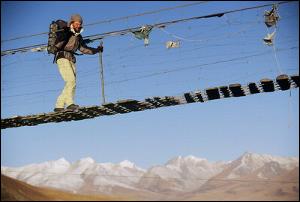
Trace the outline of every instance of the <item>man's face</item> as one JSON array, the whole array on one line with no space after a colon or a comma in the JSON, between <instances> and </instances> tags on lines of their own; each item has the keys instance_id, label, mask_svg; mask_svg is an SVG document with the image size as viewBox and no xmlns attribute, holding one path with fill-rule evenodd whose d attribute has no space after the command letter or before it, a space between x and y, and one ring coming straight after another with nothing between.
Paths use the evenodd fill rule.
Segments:
<instances>
[{"instance_id":1,"label":"man's face","mask_svg":"<svg viewBox=\"0 0 300 202\"><path fill-rule=\"evenodd\" d=\"M76 32L80 32L81 27L81 23L80 22L76 22L76 21L72 23L73 28L75 31Z\"/></svg>"}]
</instances>

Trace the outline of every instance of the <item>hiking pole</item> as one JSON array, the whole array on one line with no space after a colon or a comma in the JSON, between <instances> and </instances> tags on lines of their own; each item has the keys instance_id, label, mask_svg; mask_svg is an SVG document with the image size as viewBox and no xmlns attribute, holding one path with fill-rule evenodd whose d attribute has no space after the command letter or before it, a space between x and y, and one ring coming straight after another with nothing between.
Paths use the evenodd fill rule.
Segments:
<instances>
[{"instance_id":1,"label":"hiking pole","mask_svg":"<svg viewBox=\"0 0 300 202\"><path fill-rule=\"evenodd\" d=\"M99 55L100 71L101 86L102 90L102 104L105 104L105 100L104 89L104 77L103 66L102 57L102 53L103 52L99 51ZM104 45L103 44L103 41L100 41L100 46Z\"/></svg>"}]
</instances>

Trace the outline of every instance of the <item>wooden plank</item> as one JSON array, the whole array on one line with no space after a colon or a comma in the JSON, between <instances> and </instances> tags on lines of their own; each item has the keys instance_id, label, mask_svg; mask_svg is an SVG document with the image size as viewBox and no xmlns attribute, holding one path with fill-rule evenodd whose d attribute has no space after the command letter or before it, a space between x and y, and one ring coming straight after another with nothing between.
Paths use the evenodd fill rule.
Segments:
<instances>
[{"instance_id":1,"label":"wooden plank","mask_svg":"<svg viewBox=\"0 0 300 202\"><path fill-rule=\"evenodd\" d=\"M74 115L74 111L70 110L65 110L65 111L61 113L60 112L58 116L65 121L71 121L75 119ZM53 118L55 117L50 117L50 118L48 121L48 122L52 122L54 120L51 120L51 118Z\"/></svg>"},{"instance_id":2,"label":"wooden plank","mask_svg":"<svg viewBox=\"0 0 300 202\"><path fill-rule=\"evenodd\" d=\"M95 112L100 114L103 115L114 115L118 113L114 111L107 108L103 106L98 106L94 108Z\"/></svg>"},{"instance_id":3,"label":"wooden plank","mask_svg":"<svg viewBox=\"0 0 300 202\"><path fill-rule=\"evenodd\" d=\"M89 112L85 109L87 108L82 108L77 111L74 111L72 115L72 120L77 120L75 121L80 120L94 118L95 116L91 113L87 113Z\"/></svg>"},{"instance_id":4,"label":"wooden plank","mask_svg":"<svg viewBox=\"0 0 300 202\"><path fill-rule=\"evenodd\" d=\"M106 103L102 105L102 106L111 110L118 113L122 114L130 112L130 110L121 107L116 104L112 103Z\"/></svg>"},{"instance_id":5,"label":"wooden plank","mask_svg":"<svg viewBox=\"0 0 300 202\"><path fill-rule=\"evenodd\" d=\"M164 97L153 97L153 99L161 104L161 105L166 106L171 106L170 102L168 102L168 100Z\"/></svg>"},{"instance_id":6,"label":"wooden plank","mask_svg":"<svg viewBox=\"0 0 300 202\"><path fill-rule=\"evenodd\" d=\"M230 97L230 94L228 86L220 86L219 88L220 90L223 94L225 98Z\"/></svg>"},{"instance_id":7,"label":"wooden plank","mask_svg":"<svg viewBox=\"0 0 300 202\"><path fill-rule=\"evenodd\" d=\"M257 84L252 82L248 84L248 87L251 94L261 93L260 92L258 86L256 85Z\"/></svg>"},{"instance_id":8,"label":"wooden plank","mask_svg":"<svg viewBox=\"0 0 300 202\"><path fill-rule=\"evenodd\" d=\"M198 98L199 102L204 102L203 97L200 91L196 91L198 92L195 92L196 97Z\"/></svg>"},{"instance_id":9,"label":"wooden plank","mask_svg":"<svg viewBox=\"0 0 300 202\"><path fill-rule=\"evenodd\" d=\"M272 80L267 78L263 78L265 79L261 79L260 82L265 93L266 92L273 92L275 89L274 84Z\"/></svg>"},{"instance_id":10,"label":"wooden plank","mask_svg":"<svg viewBox=\"0 0 300 202\"><path fill-rule=\"evenodd\" d=\"M175 105L181 104L180 103L180 101L179 100L172 96L165 96L166 101L168 102L170 106Z\"/></svg>"},{"instance_id":11,"label":"wooden plank","mask_svg":"<svg viewBox=\"0 0 300 202\"><path fill-rule=\"evenodd\" d=\"M16 117L15 122L16 122L18 127L23 126L31 126L36 125L39 123L35 122L35 118L34 115L30 115L28 116L20 117Z\"/></svg>"},{"instance_id":12,"label":"wooden plank","mask_svg":"<svg viewBox=\"0 0 300 202\"><path fill-rule=\"evenodd\" d=\"M220 99L220 95L219 91L217 87L213 88L210 88L206 89L206 93L208 98L208 100Z\"/></svg>"},{"instance_id":13,"label":"wooden plank","mask_svg":"<svg viewBox=\"0 0 300 202\"><path fill-rule=\"evenodd\" d=\"M131 111L140 111L143 109L140 106L138 101L136 100L126 99L128 100L123 100L117 101L117 104L130 110Z\"/></svg>"},{"instance_id":14,"label":"wooden plank","mask_svg":"<svg viewBox=\"0 0 300 202\"><path fill-rule=\"evenodd\" d=\"M159 107L163 107L164 105L157 101L156 99L152 98L146 98L145 101L148 102L153 105L157 108Z\"/></svg>"},{"instance_id":15,"label":"wooden plank","mask_svg":"<svg viewBox=\"0 0 300 202\"><path fill-rule=\"evenodd\" d=\"M276 81L280 87L281 90L286 90L290 89L290 84L291 84L289 80L289 77L287 75L283 74L284 75L280 75L276 77Z\"/></svg>"},{"instance_id":16,"label":"wooden plank","mask_svg":"<svg viewBox=\"0 0 300 202\"><path fill-rule=\"evenodd\" d=\"M156 107L156 106L150 103L151 102L143 101L139 101L139 105L142 110L153 109L157 108Z\"/></svg>"},{"instance_id":17,"label":"wooden plank","mask_svg":"<svg viewBox=\"0 0 300 202\"><path fill-rule=\"evenodd\" d=\"M15 118L14 117L14 121L16 125L16 127L18 127L22 126L22 117L20 116Z\"/></svg>"},{"instance_id":18,"label":"wooden plank","mask_svg":"<svg viewBox=\"0 0 300 202\"><path fill-rule=\"evenodd\" d=\"M98 110L99 106L95 106L96 105L92 106L86 107L80 110L83 111L85 113L89 114L89 116L93 117L97 117L103 115L110 115L112 114L103 113L103 112Z\"/></svg>"},{"instance_id":19,"label":"wooden plank","mask_svg":"<svg viewBox=\"0 0 300 202\"><path fill-rule=\"evenodd\" d=\"M291 78L295 83L298 88L299 86L299 75L292 75Z\"/></svg>"},{"instance_id":20,"label":"wooden plank","mask_svg":"<svg viewBox=\"0 0 300 202\"><path fill-rule=\"evenodd\" d=\"M245 94L242 88L241 89L241 84L231 84L230 83L229 88L231 91L234 97L246 96L245 95Z\"/></svg>"},{"instance_id":21,"label":"wooden plank","mask_svg":"<svg viewBox=\"0 0 300 202\"><path fill-rule=\"evenodd\" d=\"M47 117L47 114L45 113L41 114L33 115L32 116L25 118L31 121L29 122L33 122L32 123L28 125L36 125L41 124L46 122L45 118ZM23 124L25 124L24 122Z\"/></svg>"},{"instance_id":22,"label":"wooden plank","mask_svg":"<svg viewBox=\"0 0 300 202\"><path fill-rule=\"evenodd\" d=\"M20 116L16 116L14 117L13 117L5 119L1 119L1 129L9 128L14 127L19 127L21 122L21 118Z\"/></svg>"},{"instance_id":23,"label":"wooden plank","mask_svg":"<svg viewBox=\"0 0 300 202\"><path fill-rule=\"evenodd\" d=\"M190 93L185 93L184 96L187 103L192 103L196 102Z\"/></svg>"}]
</instances>

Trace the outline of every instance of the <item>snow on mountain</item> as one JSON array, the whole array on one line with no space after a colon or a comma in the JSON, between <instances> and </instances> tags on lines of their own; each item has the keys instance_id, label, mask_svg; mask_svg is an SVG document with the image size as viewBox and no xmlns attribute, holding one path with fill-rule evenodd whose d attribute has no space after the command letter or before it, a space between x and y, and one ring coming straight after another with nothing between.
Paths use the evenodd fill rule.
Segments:
<instances>
[{"instance_id":1,"label":"snow on mountain","mask_svg":"<svg viewBox=\"0 0 300 202\"><path fill-rule=\"evenodd\" d=\"M216 174L222 170L224 163L220 162L209 162L207 159L199 158L192 156L188 156L186 157L180 157L172 160L167 163L166 166L167 168L171 168L175 169L181 173L180 176L183 178L187 178L187 179L192 177L201 178L206 178L206 179Z\"/></svg>"},{"instance_id":2,"label":"snow on mountain","mask_svg":"<svg viewBox=\"0 0 300 202\"><path fill-rule=\"evenodd\" d=\"M172 191L173 190L181 191L192 190L197 188L203 184L211 177L217 174L223 170L224 163L220 162L214 163L202 158L198 158L192 155L185 157L180 156L170 160L163 166L155 166L148 170L142 178L140 184L143 188L149 189L153 191L166 190ZM159 182L152 180L148 180L152 177L159 178Z\"/></svg>"},{"instance_id":3,"label":"snow on mountain","mask_svg":"<svg viewBox=\"0 0 300 202\"><path fill-rule=\"evenodd\" d=\"M7 172L9 172L10 176L20 179L25 179L29 177L34 174L43 173L41 172L46 172L50 174L57 174L64 173L69 168L70 164L71 163L67 162L64 158L61 158L56 161L52 161L46 162L39 164L32 164L25 166L17 168L6 168Z\"/></svg>"},{"instance_id":4,"label":"snow on mountain","mask_svg":"<svg viewBox=\"0 0 300 202\"><path fill-rule=\"evenodd\" d=\"M172 191L182 192L191 191L198 189L210 179L216 177L229 178L227 179L249 176L262 179L268 179L294 169L299 166L299 158L291 157L278 157L264 154L246 153L237 159L229 162L211 162L206 159L193 156L187 156L185 157L179 156L169 160L163 165L154 166L147 170L138 167L132 162L125 160L118 163L98 163L90 157L81 159L71 164L63 158L38 164L33 164L17 168L1 167L1 173L8 176L21 180L33 185L57 188L75 192L104 193L111 193L116 188L139 191L143 190L156 192L158 193Z\"/></svg>"},{"instance_id":5,"label":"snow on mountain","mask_svg":"<svg viewBox=\"0 0 300 202\"><path fill-rule=\"evenodd\" d=\"M98 191L107 192L107 190L111 190L111 188L117 186L129 189L136 189L135 185L139 179L145 172L144 170L138 167L133 163L127 160L125 160L118 164L106 163L101 163L90 166L82 173L85 180L87 186L93 187L93 191Z\"/></svg>"},{"instance_id":6,"label":"snow on mountain","mask_svg":"<svg viewBox=\"0 0 300 202\"><path fill-rule=\"evenodd\" d=\"M133 165L135 164L127 160L125 160L121 162L120 163L119 165L123 167L134 168L135 165Z\"/></svg>"},{"instance_id":7,"label":"snow on mountain","mask_svg":"<svg viewBox=\"0 0 300 202\"><path fill-rule=\"evenodd\" d=\"M278 162L272 161L266 163L255 172L255 176L262 179L269 179L274 176L279 175L283 172L284 172L285 169L282 168Z\"/></svg>"},{"instance_id":8,"label":"snow on mountain","mask_svg":"<svg viewBox=\"0 0 300 202\"><path fill-rule=\"evenodd\" d=\"M88 169L96 165L96 163L92 158L88 157L87 158L83 158L75 162L71 165L69 169L69 173L78 174L78 175L82 174Z\"/></svg>"},{"instance_id":9,"label":"snow on mountain","mask_svg":"<svg viewBox=\"0 0 300 202\"><path fill-rule=\"evenodd\" d=\"M63 158L54 161L50 161L38 164L32 164L25 166L17 168L7 168L2 172L8 176L21 180L33 185L40 186L60 188L67 189L72 189L77 188L84 182L78 178L74 177L75 176L66 175L66 173L69 169L71 164Z\"/></svg>"},{"instance_id":10,"label":"snow on mountain","mask_svg":"<svg viewBox=\"0 0 300 202\"><path fill-rule=\"evenodd\" d=\"M86 187L93 191L107 191L107 187L113 187L117 186L132 189L136 189L134 185L138 182L140 176L142 176L146 171L138 167L133 163L127 160L122 161L118 164L106 163L96 163L94 159L87 157L88 158L83 158L71 164L63 158L53 161L46 162L39 164L33 164L18 168L12 168L2 167L1 172L6 175L26 182L33 185L58 188L76 192L80 192L81 189L87 189Z\"/></svg>"},{"instance_id":11,"label":"snow on mountain","mask_svg":"<svg viewBox=\"0 0 300 202\"><path fill-rule=\"evenodd\" d=\"M264 166L267 166L269 168L264 168L266 171L266 169L272 171L276 173L275 169L276 170L284 169L285 170L291 170L298 166L299 158L293 157L286 157L288 158L283 157L273 156L265 154L259 154L246 152L239 158L234 161L231 162L228 167L230 167L231 171L227 176L228 179L236 178L247 175L253 173L259 169L263 169ZM263 174L263 173L267 174L266 172L262 172L256 177L262 178L266 178Z\"/></svg>"}]
</instances>

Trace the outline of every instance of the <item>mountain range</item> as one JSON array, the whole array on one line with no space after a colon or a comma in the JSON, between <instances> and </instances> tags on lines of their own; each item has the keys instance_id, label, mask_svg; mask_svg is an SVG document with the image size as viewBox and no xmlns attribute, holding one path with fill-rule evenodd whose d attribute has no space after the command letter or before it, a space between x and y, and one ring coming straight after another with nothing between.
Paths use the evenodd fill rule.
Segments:
<instances>
[{"instance_id":1,"label":"mountain range","mask_svg":"<svg viewBox=\"0 0 300 202\"><path fill-rule=\"evenodd\" d=\"M263 154L259 154L246 152L237 159L230 161L211 162L206 159L193 156L179 156L169 160L163 165L153 166L146 170L139 167L130 161L126 160L116 164L110 163L98 163L90 157L81 159L73 163L69 162L63 158L38 164L33 164L17 168L1 167L1 174L27 183L34 186L45 188L53 188L77 194L88 194L95 195L99 194L135 198L139 200L248 200L299 200L299 157L282 157Z\"/></svg>"}]
</instances>

